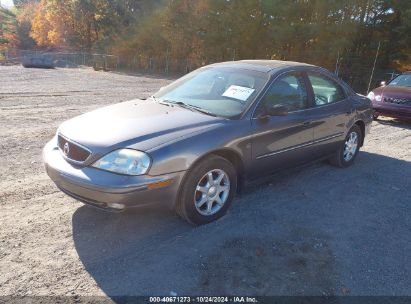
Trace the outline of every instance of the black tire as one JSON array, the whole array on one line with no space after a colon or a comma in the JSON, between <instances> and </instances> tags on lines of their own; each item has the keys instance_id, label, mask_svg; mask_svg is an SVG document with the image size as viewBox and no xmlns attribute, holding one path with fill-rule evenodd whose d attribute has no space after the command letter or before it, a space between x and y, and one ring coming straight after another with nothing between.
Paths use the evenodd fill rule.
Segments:
<instances>
[{"instance_id":1,"label":"black tire","mask_svg":"<svg viewBox=\"0 0 411 304\"><path fill-rule=\"evenodd\" d=\"M231 162L224 158L216 155L211 155L198 163L188 171L180 187L179 196L176 205L176 213L190 223L196 225L202 225L216 220L224 215L231 204L232 201L237 189L237 176L235 168ZM214 213L209 215L201 214L195 205L196 196L200 193L197 189L197 185L206 178L207 173L214 170L221 170L228 179L229 183L229 187L228 194L225 201L220 207L216 202L211 204L219 210ZM220 192L216 195L220 196Z\"/></svg>"},{"instance_id":2,"label":"black tire","mask_svg":"<svg viewBox=\"0 0 411 304\"><path fill-rule=\"evenodd\" d=\"M350 166L354 161L356 157L358 154L359 149L363 139L363 135L361 130L359 126L358 125L354 125L349 131L344 141L336 152L334 156L330 159L330 163L335 166L343 168ZM353 132L355 132L357 136L357 141L358 143L355 152L349 160L344 159L344 154L346 143L349 138Z\"/></svg>"}]
</instances>

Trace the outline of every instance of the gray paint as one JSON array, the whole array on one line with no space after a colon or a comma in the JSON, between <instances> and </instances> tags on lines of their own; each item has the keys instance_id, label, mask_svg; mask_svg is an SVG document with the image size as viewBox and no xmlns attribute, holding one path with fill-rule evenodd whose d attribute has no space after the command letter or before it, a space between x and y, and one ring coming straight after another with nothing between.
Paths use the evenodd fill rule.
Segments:
<instances>
[{"instance_id":1,"label":"gray paint","mask_svg":"<svg viewBox=\"0 0 411 304\"><path fill-rule=\"evenodd\" d=\"M326 70L309 65L289 62L269 61L242 61L221 63L216 65L251 69L269 74L270 80L266 86L275 81L278 76L289 71L318 71L339 82L346 92L346 99L335 103L318 107L292 112L285 116L272 117L265 119L254 117L255 110L265 92L266 88L237 120L214 117L175 106L170 106L150 101L134 100L105 107L77 117L62 124L58 132L73 141L87 147L93 154L83 166L69 164L61 155L53 140L45 147L44 156L47 172L59 187L72 194L77 194L87 200L106 202L121 202L128 205L136 205L148 202L165 200L174 205L182 178L187 170L197 161L208 154L218 151L229 151L238 155L242 162L245 180L251 180L276 171L326 156L334 152L342 142L349 129L358 121L362 121L368 129L372 119L372 111L370 101L366 98L356 94L343 83ZM95 169L88 166L103 155L119 148L130 148L147 152L152 160L152 165L147 175L134 177L124 176ZM154 181L166 180L171 178L173 182L167 189L147 190L140 191L142 186Z\"/></svg>"}]
</instances>

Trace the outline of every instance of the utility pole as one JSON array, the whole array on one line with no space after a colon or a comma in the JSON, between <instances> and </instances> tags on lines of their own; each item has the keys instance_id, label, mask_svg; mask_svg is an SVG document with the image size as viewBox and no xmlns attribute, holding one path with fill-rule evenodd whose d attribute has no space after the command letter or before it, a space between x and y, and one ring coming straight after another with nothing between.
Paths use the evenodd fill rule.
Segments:
<instances>
[{"instance_id":1,"label":"utility pole","mask_svg":"<svg viewBox=\"0 0 411 304\"><path fill-rule=\"evenodd\" d=\"M379 41L376 54L373 67L368 86L366 94L367 93L368 93L370 89L373 76L376 64L376 62L378 57L381 41Z\"/></svg>"},{"instance_id":2,"label":"utility pole","mask_svg":"<svg viewBox=\"0 0 411 304\"><path fill-rule=\"evenodd\" d=\"M335 69L334 73L338 78L338 74L340 73L340 67L342 58L340 56L340 51L338 51L337 54L337 61L335 63Z\"/></svg>"},{"instance_id":3,"label":"utility pole","mask_svg":"<svg viewBox=\"0 0 411 304\"><path fill-rule=\"evenodd\" d=\"M169 59L168 57L169 49L167 46L166 53L166 64L165 69L166 75L168 75L169 69Z\"/></svg>"},{"instance_id":4,"label":"utility pole","mask_svg":"<svg viewBox=\"0 0 411 304\"><path fill-rule=\"evenodd\" d=\"M335 73L338 78L339 70L339 65L340 57L340 53L338 50L337 57L335 68Z\"/></svg>"}]
</instances>

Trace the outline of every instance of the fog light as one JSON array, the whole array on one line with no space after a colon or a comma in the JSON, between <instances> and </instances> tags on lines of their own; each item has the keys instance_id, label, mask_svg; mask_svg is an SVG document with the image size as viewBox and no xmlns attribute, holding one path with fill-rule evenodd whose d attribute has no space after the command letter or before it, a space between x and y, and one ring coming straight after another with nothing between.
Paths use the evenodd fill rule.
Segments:
<instances>
[{"instance_id":1,"label":"fog light","mask_svg":"<svg viewBox=\"0 0 411 304\"><path fill-rule=\"evenodd\" d=\"M125 205L117 203L107 203L107 206L110 208L121 210L125 208Z\"/></svg>"}]
</instances>

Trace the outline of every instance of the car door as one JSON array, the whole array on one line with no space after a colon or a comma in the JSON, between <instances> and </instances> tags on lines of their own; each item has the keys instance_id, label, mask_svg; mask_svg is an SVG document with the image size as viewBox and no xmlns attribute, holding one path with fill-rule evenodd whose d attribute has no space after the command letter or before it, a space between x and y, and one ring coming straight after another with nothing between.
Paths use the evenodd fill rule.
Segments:
<instances>
[{"instance_id":1,"label":"car door","mask_svg":"<svg viewBox=\"0 0 411 304\"><path fill-rule=\"evenodd\" d=\"M329 75L318 71L307 71L309 83L309 90L312 90L313 98L313 105L311 111L312 124L314 132L314 137L313 152L316 157L325 156L335 151L343 140L345 135L348 123L352 115L353 108L351 100L341 85Z\"/></svg>"},{"instance_id":2,"label":"car door","mask_svg":"<svg viewBox=\"0 0 411 304\"><path fill-rule=\"evenodd\" d=\"M250 177L253 178L259 177L293 165L307 161L310 157L308 149L313 140L313 131L311 123L311 118L307 115L306 110L309 106L309 96L307 88L308 82L303 73L299 72L287 72L275 79L268 89L255 110L252 120L252 126L254 135L252 139L252 153L253 165L250 171ZM288 114L284 116L264 116L264 109L274 105L281 105L286 106L288 110Z\"/></svg>"}]
</instances>

